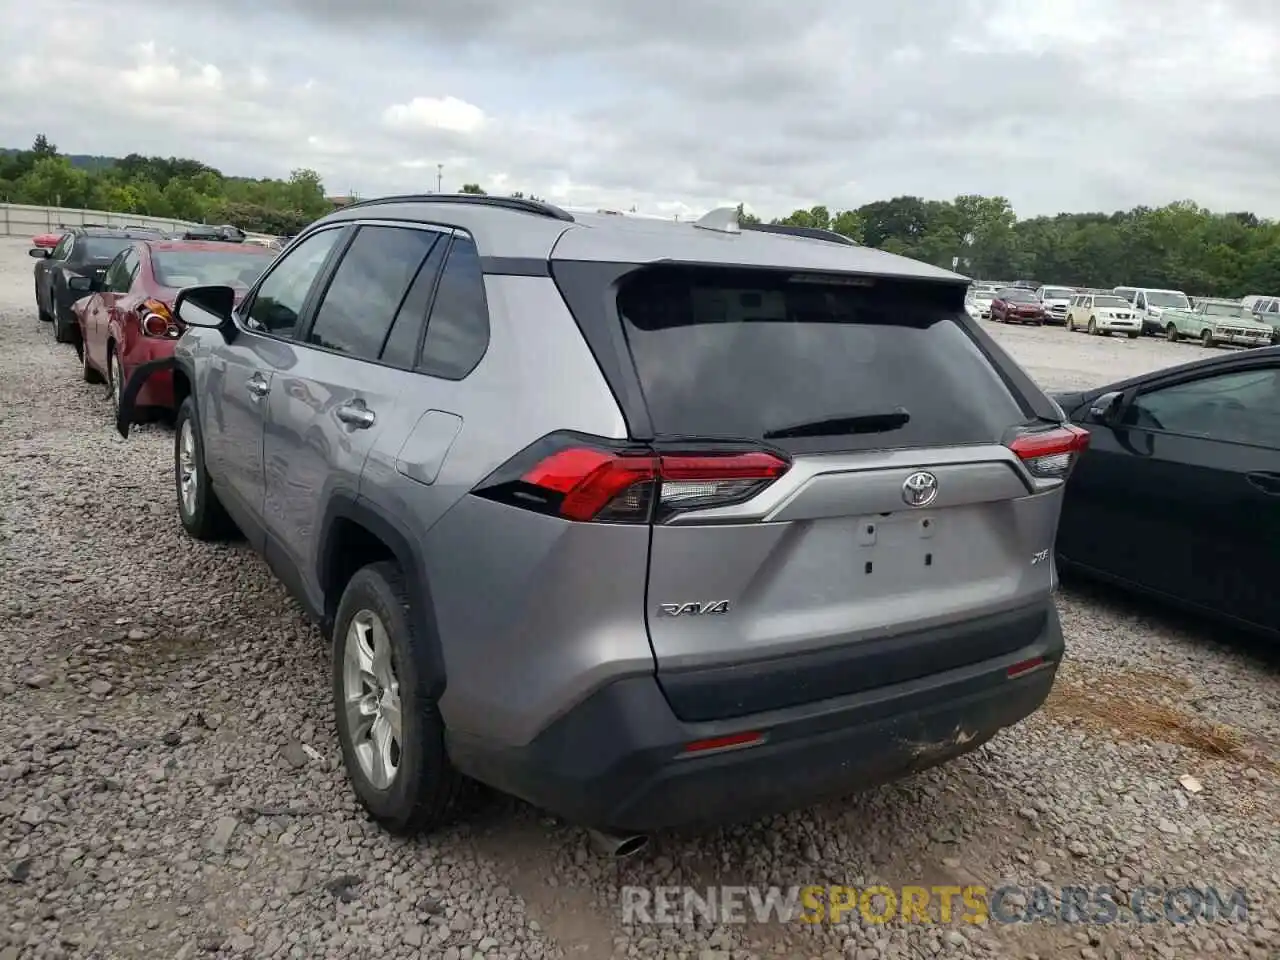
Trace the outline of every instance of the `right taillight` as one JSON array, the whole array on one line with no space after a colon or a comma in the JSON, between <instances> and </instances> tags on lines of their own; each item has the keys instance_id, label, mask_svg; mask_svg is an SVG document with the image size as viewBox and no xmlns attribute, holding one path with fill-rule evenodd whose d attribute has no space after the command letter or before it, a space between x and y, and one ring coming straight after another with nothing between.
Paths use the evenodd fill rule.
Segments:
<instances>
[{"instance_id":1,"label":"right taillight","mask_svg":"<svg viewBox=\"0 0 1280 960\"><path fill-rule=\"evenodd\" d=\"M768 450L700 450L660 451L645 447L624 447L576 436L547 437L503 466L474 491L478 496L579 522L629 523L661 522L680 512L731 505L754 496L791 468L789 460Z\"/></svg>"},{"instance_id":2,"label":"right taillight","mask_svg":"<svg viewBox=\"0 0 1280 960\"><path fill-rule=\"evenodd\" d=\"M1090 438L1088 431L1074 425L1068 424L1049 430L1022 434L1009 443L1010 448L1033 476L1044 479L1066 479L1077 458L1088 446Z\"/></svg>"}]
</instances>

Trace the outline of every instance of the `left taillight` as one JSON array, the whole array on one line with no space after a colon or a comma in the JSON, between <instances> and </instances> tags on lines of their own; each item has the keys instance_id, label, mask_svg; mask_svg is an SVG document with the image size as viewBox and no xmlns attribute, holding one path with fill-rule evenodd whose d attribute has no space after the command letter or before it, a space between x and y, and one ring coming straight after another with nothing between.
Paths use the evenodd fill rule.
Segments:
<instances>
[{"instance_id":1,"label":"left taillight","mask_svg":"<svg viewBox=\"0 0 1280 960\"><path fill-rule=\"evenodd\" d=\"M1087 449L1091 437L1088 431L1071 424L1065 424L1060 427L1043 431L1024 433L1012 440L1008 445L1032 475L1042 479L1066 479L1080 454Z\"/></svg>"},{"instance_id":2,"label":"left taillight","mask_svg":"<svg viewBox=\"0 0 1280 960\"><path fill-rule=\"evenodd\" d=\"M646 447L615 445L609 441L559 433L543 439L502 466L473 491L477 496L578 522L615 523L662 522L679 513L739 503L759 493L790 469L790 461L775 452L764 450L697 448L666 451Z\"/></svg>"},{"instance_id":3,"label":"left taillight","mask_svg":"<svg viewBox=\"0 0 1280 960\"><path fill-rule=\"evenodd\" d=\"M181 326L173 315L168 305L161 301L154 299L148 299L141 304L138 311L142 332L148 337L160 339L177 339L182 333Z\"/></svg>"}]
</instances>

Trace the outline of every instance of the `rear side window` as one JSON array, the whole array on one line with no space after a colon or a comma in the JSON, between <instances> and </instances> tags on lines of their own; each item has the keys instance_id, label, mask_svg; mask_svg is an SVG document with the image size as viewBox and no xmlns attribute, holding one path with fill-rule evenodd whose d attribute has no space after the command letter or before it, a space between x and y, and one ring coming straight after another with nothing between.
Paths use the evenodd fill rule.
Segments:
<instances>
[{"instance_id":1,"label":"rear side window","mask_svg":"<svg viewBox=\"0 0 1280 960\"><path fill-rule=\"evenodd\" d=\"M882 281L869 288L793 281L777 273L699 268L653 268L633 276L620 289L617 303L656 434L667 436L761 438L804 425L844 421L799 431L807 437L776 441L793 451L904 447L998 442L1008 428L1028 419L1018 398L961 325L960 295L936 286Z\"/></svg>"},{"instance_id":2,"label":"rear side window","mask_svg":"<svg viewBox=\"0 0 1280 960\"><path fill-rule=\"evenodd\" d=\"M422 372L447 379L459 380L467 376L477 365L487 349L489 338L489 322L483 275L477 248L472 240L464 236L456 236L452 244L435 292L419 367Z\"/></svg>"},{"instance_id":3,"label":"rear side window","mask_svg":"<svg viewBox=\"0 0 1280 960\"><path fill-rule=\"evenodd\" d=\"M406 228L363 226L356 235L337 268L316 314L306 342L364 359L376 360L409 287L438 236L436 232Z\"/></svg>"}]
</instances>

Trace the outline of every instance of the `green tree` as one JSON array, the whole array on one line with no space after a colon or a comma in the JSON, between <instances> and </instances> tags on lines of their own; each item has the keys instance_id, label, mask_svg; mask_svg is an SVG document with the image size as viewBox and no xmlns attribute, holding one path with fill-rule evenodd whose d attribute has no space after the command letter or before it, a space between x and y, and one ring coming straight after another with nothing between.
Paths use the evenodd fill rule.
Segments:
<instances>
[{"instance_id":1,"label":"green tree","mask_svg":"<svg viewBox=\"0 0 1280 960\"><path fill-rule=\"evenodd\" d=\"M471 183L467 183L462 186L460 191L462 194L485 195L486 191L481 188L479 184Z\"/></svg>"}]
</instances>

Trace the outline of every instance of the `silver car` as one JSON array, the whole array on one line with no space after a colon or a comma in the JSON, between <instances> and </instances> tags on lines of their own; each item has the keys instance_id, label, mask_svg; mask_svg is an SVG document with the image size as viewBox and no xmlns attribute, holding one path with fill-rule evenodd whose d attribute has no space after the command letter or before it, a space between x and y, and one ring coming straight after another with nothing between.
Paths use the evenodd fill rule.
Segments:
<instances>
[{"instance_id":1,"label":"silver car","mask_svg":"<svg viewBox=\"0 0 1280 960\"><path fill-rule=\"evenodd\" d=\"M964 310L966 278L816 230L739 223L735 211L714 211L694 224L565 211L537 201L436 194L358 202L323 218L292 241L238 306L231 288L189 287L176 306L185 329L172 358L136 372L126 390L118 427L127 436L135 393L147 376L165 370L175 381L175 500L181 524L197 540L243 533L332 639L335 718L348 774L363 805L392 832L428 830L453 813L463 784L479 780L630 845L655 829L747 819L863 788L965 753L1037 709L1049 692L1063 651L1052 551L1065 481L1087 439Z\"/></svg>"}]
</instances>

